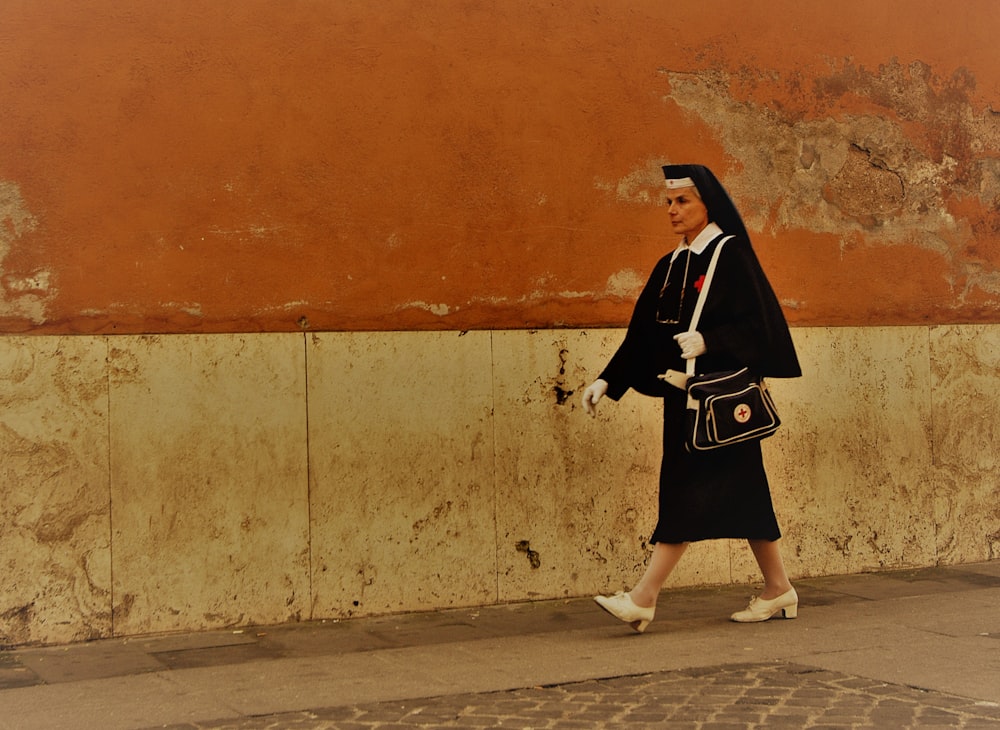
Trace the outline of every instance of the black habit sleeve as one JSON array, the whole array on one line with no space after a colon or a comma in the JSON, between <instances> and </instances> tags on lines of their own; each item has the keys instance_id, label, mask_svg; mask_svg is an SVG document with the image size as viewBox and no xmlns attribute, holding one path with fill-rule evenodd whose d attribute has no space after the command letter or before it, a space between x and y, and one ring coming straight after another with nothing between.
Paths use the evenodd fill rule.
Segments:
<instances>
[{"instance_id":1,"label":"black habit sleeve","mask_svg":"<svg viewBox=\"0 0 1000 730\"><path fill-rule=\"evenodd\" d=\"M657 374L664 372L663 355L659 350L660 345L656 330L656 311L658 306L660 290L664 282L671 258L668 254L656 264L636 302L623 342L599 377L609 383L607 395L614 400L618 400L631 388L650 396L661 397L670 386L656 378Z\"/></svg>"}]
</instances>

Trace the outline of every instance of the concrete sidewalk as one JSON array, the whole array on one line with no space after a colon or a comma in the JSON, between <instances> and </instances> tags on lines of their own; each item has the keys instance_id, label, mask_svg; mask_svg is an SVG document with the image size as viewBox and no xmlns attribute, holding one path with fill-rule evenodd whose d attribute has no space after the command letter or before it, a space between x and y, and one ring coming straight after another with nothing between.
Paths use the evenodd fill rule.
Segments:
<instances>
[{"instance_id":1,"label":"concrete sidewalk","mask_svg":"<svg viewBox=\"0 0 1000 730\"><path fill-rule=\"evenodd\" d=\"M0 652L0 729L248 728L517 727L523 728L668 727L1000 727L1000 560L982 564L798 581L800 618L745 625L728 622L729 613L744 606L752 590L742 587L665 591L655 620L642 636L602 612L589 598L355 620L318 622L254 629L101 641L69 646Z\"/></svg>"}]
</instances>

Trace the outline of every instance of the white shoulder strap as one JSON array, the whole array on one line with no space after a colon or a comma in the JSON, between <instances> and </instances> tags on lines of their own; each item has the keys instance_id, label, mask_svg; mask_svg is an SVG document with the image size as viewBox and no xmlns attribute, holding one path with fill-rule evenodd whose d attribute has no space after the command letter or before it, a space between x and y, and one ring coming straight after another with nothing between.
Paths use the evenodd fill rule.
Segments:
<instances>
[{"instance_id":1,"label":"white shoulder strap","mask_svg":"<svg viewBox=\"0 0 1000 730\"><path fill-rule=\"evenodd\" d=\"M689 327L689 332L696 331L715 270L724 244L734 236L730 235L721 240L715 249L704 279ZM686 361L686 371L688 375L695 375L695 362L696 358L692 358Z\"/></svg>"}]
</instances>

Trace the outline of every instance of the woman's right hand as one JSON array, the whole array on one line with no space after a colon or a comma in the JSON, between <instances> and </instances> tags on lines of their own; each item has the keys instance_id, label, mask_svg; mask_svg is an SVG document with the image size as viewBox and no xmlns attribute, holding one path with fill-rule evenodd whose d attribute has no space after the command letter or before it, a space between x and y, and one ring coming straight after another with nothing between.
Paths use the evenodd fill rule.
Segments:
<instances>
[{"instance_id":1,"label":"woman's right hand","mask_svg":"<svg viewBox=\"0 0 1000 730\"><path fill-rule=\"evenodd\" d=\"M592 417L596 416L598 403L606 393L609 386L608 382L602 379L597 379L591 385L587 387L583 394L582 402L585 412Z\"/></svg>"}]
</instances>

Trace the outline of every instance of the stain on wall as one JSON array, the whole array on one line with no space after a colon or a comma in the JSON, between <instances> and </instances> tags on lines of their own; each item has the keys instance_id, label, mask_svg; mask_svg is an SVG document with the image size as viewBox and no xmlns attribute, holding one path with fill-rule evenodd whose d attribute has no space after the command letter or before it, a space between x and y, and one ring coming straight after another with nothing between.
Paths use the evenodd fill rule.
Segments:
<instances>
[{"instance_id":1,"label":"stain on wall","mask_svg":"<svg viewBox=\"0 0 1000 730\"><path fill-rule=\"evenodd\" d=\"M24 320L34 324L43 324L46 320L46 302L55 294L50 289L51 277L49 271L44 269L22 270L20 275L8 274L4 267L5 260L23 236L27 235L37 227L37 220L27 209L18 186L14 183L0 179L0 319L7 318Z\"/></svg>"},{"instance_id":2,"label":"stain on wall","mask_svg":"<svg viewBox=\"0 0 1000 730\"><path fill-rule=\"evenodd\" d=\"M901 275L897 278L878 277L885 291L858 284L871 297L866 305L857 303L853 312L862 322L907 321L908 317L968 317L985 310L995 311L1000 295L997 240L1000 181L1000 116L989 106L980 109L973 100L976 81L966 69L943 78L921 61L904 66L894 59L871 72L848 61L832 63L829 74L808 79L808 93L803 93L804 78L774 74L759 83L751 99L739 98L739 88L747 82L728 73L704 74L668 73L672 88L670 99L719 131L723 147L742 167L727 178L729 187L742 206L751 230L774 236L819 234L834 237L840 262L833 270L876 265L885 268L890 254L900 262L884 271ZM836 305L823 295L824 290L843 298L846 286L823 287L832 271L799 261L794 274L805 279L790 308L819 301L831 316Z\"/></svg>"},{"instance_id":3,"label":"stain on wall","mask_svg":"<svg viewBox=\"0 0 1000 730\"><path fill-rule=\"evenodd\" d=\"M930 0L849 1L805 7L792 0L768 0L749 13L739 5L708 13L694 0L532 4L418 3L408 0L277 3L260 0L122 6L109 0L11 0L0 8L0 332L115 333L454 329L620 326L653 262L668 248L658 167L665 162L702 161L716 169L747 216L757 248L795 325L995 322L1000 293L1000 68L992 48L1000 25L1000 6L989 0L944 7Z\"/></svg>"}]
</instances>

